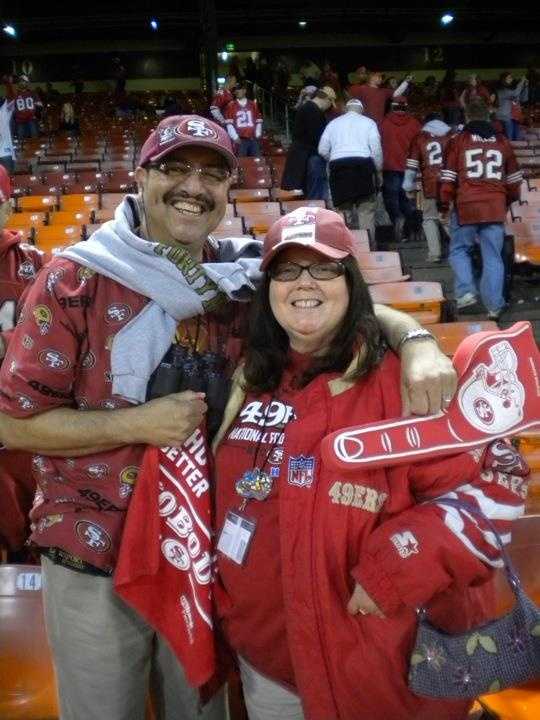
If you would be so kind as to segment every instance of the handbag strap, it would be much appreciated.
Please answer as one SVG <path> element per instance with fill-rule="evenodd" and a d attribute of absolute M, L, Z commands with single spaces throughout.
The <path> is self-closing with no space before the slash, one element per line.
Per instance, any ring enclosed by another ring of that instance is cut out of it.
<path fill-rule="evenodd" d="M 440 505 L 448 505 L 455 508 L 464 510 L 472 515 L 481 518 L 493 533 L 497 542 L 505 568 L 506 576 L 513 592 L 516 596 L 521 587 L 521 581 L 519 575 L 508 554 L 505 549 L 500 535 L 492 521 L 483 514 L 477 507 L 456 499 L 443 497 L 428 502 L 435 502 Z"/>

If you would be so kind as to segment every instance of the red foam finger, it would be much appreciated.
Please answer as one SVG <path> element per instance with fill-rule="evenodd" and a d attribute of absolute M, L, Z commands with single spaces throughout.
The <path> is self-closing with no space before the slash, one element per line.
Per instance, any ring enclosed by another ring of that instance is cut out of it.
<path fill-rule="evenodd" d="M 324 464 L 339 471 L 361 465 L 371 467 L 401 464 L 437 455 L 445 455 L 488 444 L 494 439 L 514 434 L 527 429 L 540 428 L 540 356 L 529 322 L 518 322 L 507 330 L 495 332 L 489 331 L 470 335 L 459 345 L 453 359 L 458 376 L 458 390 L 450 406 L 436 415 L 388 420 L 376 423 L 351 427 L 330 434 L 322 441 L 322 456 Z"/>

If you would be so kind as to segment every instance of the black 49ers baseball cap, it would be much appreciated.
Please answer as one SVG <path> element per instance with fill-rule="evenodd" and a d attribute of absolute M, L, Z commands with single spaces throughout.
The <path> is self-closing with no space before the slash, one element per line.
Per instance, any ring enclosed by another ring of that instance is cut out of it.
<path fill-rule="evenodd" d="M 209 119 L 196 115 L 167 116 L 151 133 L 140 150 L 139 165 L 143 166 L 147 163 L 156 161 L 165 157 L 170 153 L 180 148 L 194 146 L 205 147 L 214 150 L 223 156 L 231 170 L 235 169 L 237 165 L 237 160 L 233 150 L 232 143 L 226 130 Z"/>

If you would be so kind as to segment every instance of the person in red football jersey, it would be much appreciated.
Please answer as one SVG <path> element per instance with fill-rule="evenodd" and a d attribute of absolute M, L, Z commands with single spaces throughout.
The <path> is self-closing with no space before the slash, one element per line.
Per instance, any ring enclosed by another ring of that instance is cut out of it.
<path fill-rule="evenodd" d="M 15 104 L 14 119 L 17 137 L 21 140 L 38 136 L 38 126 L 36 116 L 37 108 L 42 104 L 37 95 L 31 90 L 28 77 L 25 75 L 21 75 L 16 89 L 14 87 L 10 78 L 6 78 L 6 97 L 13 100 Z"/>
<path fill-rule="evenodd" d="M 450 220 L 450 232 L 451 238 L 449 260 L 454 272 L 454 289 L 458 309 L 471 308 L 478 303 L 478 291 L 490 319 L 498 320 L 506 304 L 503 296 L 504 278 L 504 266 L 501 253 L 504 239 L 504 225 L 508 205 L 518 198 L 522 175 L 510 143 L 503 135 L 497 135 L 489 121 L 489 109 L 483 101 L 477 100 L 466 108 L 467 123 L 461 133 L 451 138 L 447 146 L 441 177 L 440 197 L 443 205 L 448 206 L 452 201 L 453 209 Z M 470 251 L 479 240 L 483 267 L 478 289 L 475 281 Z"/>
<path fill-rule="evenodd" d="M 391 112 L 386 115 L 380 127 L 381 139 L 383 151 L 383 197 L 385 206 L 394 228 L 396 242 L 400 242 L 406 232 L 411 230 L 414 220 L 414 208 L 402 187 L 409 149 L 412 141 L 421 129 L 420 123 L 407 111 L 407 103 L 393 101 L 391 107 Z M 408 229 L 404 228 L 408 222 Z"/>
<path fill-rule="evenodd" d="M 225 111 L 226 127 L 233 142 L 238 144 L 238 157 L 260 157 L 260 149 L 259 140 L 262 136 L 263 119 L 256 101 L 246 98 L 247 89 L 245 84 L 241 83 L 235 87 L 235 100 L 229 103 Z"/>
<path fill-rule="evenodd" d="M 217 90 L 210 106 L 210 113 L 213 119 L 221 125 L 224 126 L 226 121 L 224 115 L 225 110 L 228 104 L 234 100 L 233 91 L 237 82 L 236 76 L 230 75 L 227 79 L 223 88 Z"/>
<path fill-rule="evenodd" d="M 3 229 L 11 212 L 10 196 L 11 192 L 11 184 L 6 170 L 0 166 L 0 363 L 4 356 L 9 338 L 16 322 L 16 309 L 19 298 L 33 281 L 37 272 L 46 260 L 45 254 L 33 246 L 19 243 L 18 233 Z M 11 450 L 0 450 L 0 495 L 2 499 L 0 517 L 0 544 L 14 552 L 20 551 L 28 536 L 28 514 L 32 506 L 35 488 L 35 481 L 32 476 L 30 454 Z"/>
<path fill-rule="evenodd" d="M 441 238 L 439 221 L 443 219 L 438 210 L 438 193 L 444 150 L 450 137 L 451 129 L 447 124 L 442 121 L 442 116 L 437 113 L 433 113 L 427 117 L 420 133 L 414 138 L 409 151 L 403 183 L 403 190 L 408 193 L 417 193 L 417 173 L 421 175 L 423 228 L 427 243 L 428 251 L 427 261 L 435 263 L 441 262 Z"/>
<path fill-rule="evenodd" d="M 374 120 L 380 126 L 385 115 L 387 101 L 391 99 L 400 96 L 404 93 L 412 79 L 412 75 L 408 75 L 396 88 L 382 88 L 383 78 L 382 72 L 369 72 L 367 83 L 351 85 L 348 90 L 349 97 L 360 99 L 364 107 L 364 115 Z"/>

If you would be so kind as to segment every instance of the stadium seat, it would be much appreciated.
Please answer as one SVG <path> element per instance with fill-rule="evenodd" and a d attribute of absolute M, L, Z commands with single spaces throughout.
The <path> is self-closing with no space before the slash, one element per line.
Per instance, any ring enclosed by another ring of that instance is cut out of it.
<path fill-rule="evenodd" d="M 49 213 L 49 225 L 53 226 L 56 225 L 85 225 L 93 222 L 94 214 L 93 210 L 85 210 L 81 211 L 60 211 Z"/>
<path fill-rule="evenodd" d="M 107 210 L 114 211 L 123 199 L 124 197 L 124 193 L 104 193 L 101 197 L 101 210 Z"/>
<path fill-rule="evenodd" d="M 262 157 L 239 157 L 238 160 L 238 165 L 241 170 L 248 170 L 253 168 L 262 167 L 260 168 L 268 167 L 266 158 Z"/>
<path fill-rule="evenodd" d="M 324 200 L 307 200 L 297 199 L 295 200 L 289 200 L 281 202 L 284 213 L 286 214 L 300 207 L 320 207 L 325 208 L 326 204 Z M 300 191 L 286 191 L 289 192 L 302 192 Z"/>
<path fill-rule="evenodd" d="M 45 225 L 47 218 L 47 212 L 18 212 L 11 215 L 7 221 L 5 226 L 7 229 L 18 228 L 16 229 L 25 228 L 32 228 Z"/>
<path fill-rule="evenodd" d="M 396 252 L 365 252 L 355 255 L 365 281 L 369 285 L 380 283 L 393 282 L 399 282 L 408 280 L 411 276 L 403 274 L 400 255 Z"/>
<path fill-rule="evenodd" d="M 240 217 L 229 218 L 225 217 L 211 234 L 215 236 L 244 236 L 244 228 L 243 219 Z"/>
<path fill-rule="evenodd" d="M 43 186 L 42 178 L 38 175 L 24 174 L 13 175 L 11 179 L 12 191 L 12 196 L 16 197 L 20 195 L 33 194 L 40 194 L 35 190 L 41 190 Z"/>
<path fill-rule="evenodd" d="M 75 243 L 83 238 L 83 226 L 79 225 L 53 225 L 41 227 L 35 230 L 34 235 L 34 242 L 36 246 L 45 251 L 52 251 L 56 248 Z"/>
<path fill-rule="evenodd" d="M 275 201 L 279 201 L 283 204 L 292 201 L 300 200 L 304 193 L 300 190 L 284 190 L 275 186 L 271 191 L 271 199 Z"/>
<path fill-rule="evenodd" d="M 268 189 L 272 188 L 272 176 L 270 170 L 261 166 L 260 169 L 248 170 L 243 171 L 240 176 L 240 184 L 242 188 L 249 189 Z"/>
<path fill-rule="evenodd" d="M 447 356 L 453 357 L 455 351 L 458 346 L 465 338 L 474 333 L 486 331 L 496 331 L 499 329 L 497 325 L 494 321 L 456 321 L 458 322 L 440 323 L 432 324 L 429 329 L 436 338 L 441 349 Z"/>
<path fill-rule="evenodd" d="M 252 202 L 265 202 L 270 200 L 270 191 L 267 189 L 237 189 L 229 191 L 229 197 L 231 202 L 249 203 Z"/>
<path fill-rule="evenodd" d="M 101 173 L 100 183 L 100 187 L 103 192 L 114 193 L 127 193 L 133 191 L 136 185 L 133 170 L 122 169 L 119 169 L 108 172 Z"/>
<path fill-rule="evenodd" d="M 520 433 L 515 439 L 521 453 L 525 458 L 530 467 L 531 471 L 540 472 L 540 433 L 532 431 Z"/>
<path fill-rule="evenodd" d="M 387 305 L 411 314 L 421 324 L 431 324 L 441 322 L 442 306 L 445 300 L 440 282 L 395 282 L 372 285 L 369 289 L 373 302 Z"/>
<path fill-rule="evenodd" d="M 98 194 L 74 194 L 72 195 L 65 195 L 60 198 L 60 209 L 73 211 L 76 210 L 97 210 L 100 206 Z"/>
<path fill-rule="evenodd" d="M 44 626 L 41 591 L 41 570 L 40 566 L 20 565 L 0 565 L 0 719 L 5 720 L 53 720 L 59 717 L 53 667 Z"/>
<path fill-rule="evenodd" d="M 517 519 L 512 526 L 512 540 L 509 550 L 509 555 L 520 576 L 524 589 L 535 603 L 540 606 L 540 515 L 537 513 Z M 540 717 L 540 679 L 499 693 L 482 696 L 479 701 L 483 708 L 499 720 L 535 720 Z M 511 592 L 503 571 L 499 571 L 496 578 L 497 601 L 499 613 L 508 612 L 515 602 L 514 596 Z"/>
<path fill-rule="evenodd" d="M 57 209 L 58 201 L 57 195 L 33 195 L 31 196 L 18 197 L 17 202 L 17 209 L 22 212 L 40 212 Z"/>
<path fill-rule="evenodd" d="M 257 214 L 269 214 L 274 215 L 276 214 L 281 215 L 281 207 L 279 202 L 263 202 L 263 201 L 255 203 L 236 200 L 235 203 L 236 212 L 238 216 L 243 216 Z"/>

